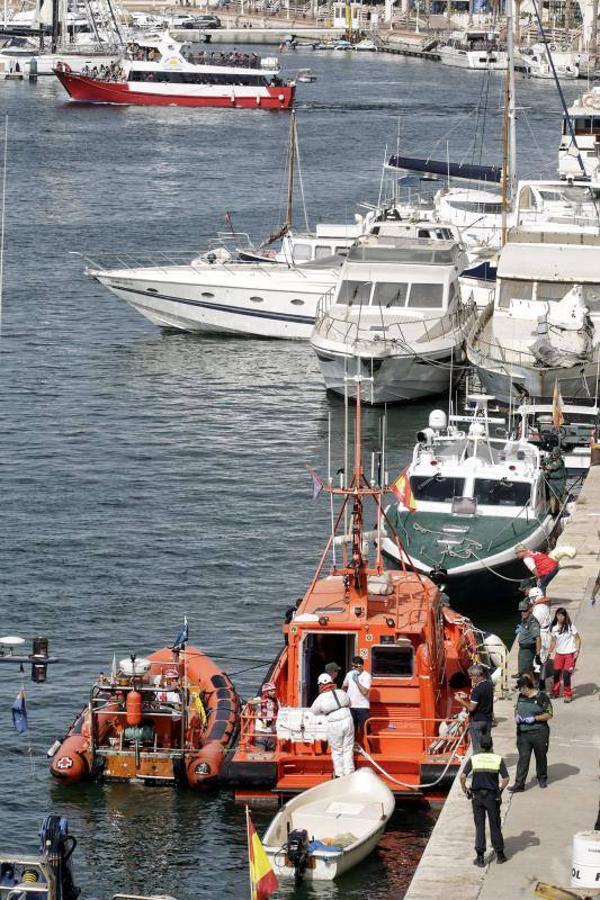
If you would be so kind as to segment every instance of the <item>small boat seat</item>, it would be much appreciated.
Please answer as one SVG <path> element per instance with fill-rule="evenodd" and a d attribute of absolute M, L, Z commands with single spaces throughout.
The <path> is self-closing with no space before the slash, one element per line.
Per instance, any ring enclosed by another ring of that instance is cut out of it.
<path fill-rule="evenodd" d="M 333 834 L 348 832 L 356 833 L 357 823 L 364 821 L 377 821 L 381 819 L 383 812 L 381 804 L 361 801 L 333 801 L 328 799 L 294 811 L 292 818 L 292 828 L 297 829 L 306 829 L 310 837 L 329 837 Z"/>

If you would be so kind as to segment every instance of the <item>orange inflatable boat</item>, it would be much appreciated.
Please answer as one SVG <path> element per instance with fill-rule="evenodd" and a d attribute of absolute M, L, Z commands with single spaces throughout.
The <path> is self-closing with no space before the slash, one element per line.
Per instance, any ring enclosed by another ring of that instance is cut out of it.
<path fill-rule="evenodd" d="M 145 658 L 130 657 L 121 661 L 108 676 L 100 675 L 91 689 L 89 704 L 80 712 L 64 739 L 56 742 L 50 766 L 51 774 L 63 783 L 74 783 L 88 778 L 165 784 L 173 782 L 199 789 L 213 784 L 218 780 L 226 751 L 236 739 L 240 707 L 239 699 L 228 676 L 202 651 L 190 645 L 180 649 L 164 648 Z"/>

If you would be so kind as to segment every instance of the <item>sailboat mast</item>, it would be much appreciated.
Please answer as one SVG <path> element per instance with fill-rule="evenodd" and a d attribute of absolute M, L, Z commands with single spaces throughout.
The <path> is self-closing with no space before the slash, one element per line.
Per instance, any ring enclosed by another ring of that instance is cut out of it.
<path fill-rule="evenodd" d="M 286 230 L 291 230 L 292 226 L 293 204 L 294 170 L 296 151 L 296 113 L 292 110 L 291 119 L 289 150 L 288 173 L 287 213 L 286 216 Z"/>
<path fill-rule="evenodd" d="M 501 241 L 503 246 L 506 242 L 508 227 L 508 215 L 514 195 L 515 187 L 515 166 L 516 148 L 514 102 L 514 66 L 512 0 L 507 0 L 506 11 L 507 45 L 507 65 L 504 83 L 503 123 L 502 156 L 502 212 Z"/>

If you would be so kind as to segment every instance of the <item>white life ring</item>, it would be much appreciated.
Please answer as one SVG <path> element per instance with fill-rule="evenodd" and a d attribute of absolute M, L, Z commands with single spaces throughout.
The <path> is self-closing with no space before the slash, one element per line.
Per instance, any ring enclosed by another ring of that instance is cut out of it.
<path fill-rule="evenodd" d="M 594 97 L 593 108 L 598 109 L 600 109 L 600 95 Z"/>
<path fill-rule="evenodd" d="M 583 96 L 583 106 L 586 108 L 595 108 L 596 100 L 593 94 L 588 94 Z"/>
<path fill-rule="evenodd" d="M 281 102 L 284 102 L 285 98 L 283 94 L 279 94 L 278 96 L 278 100 Z"/>

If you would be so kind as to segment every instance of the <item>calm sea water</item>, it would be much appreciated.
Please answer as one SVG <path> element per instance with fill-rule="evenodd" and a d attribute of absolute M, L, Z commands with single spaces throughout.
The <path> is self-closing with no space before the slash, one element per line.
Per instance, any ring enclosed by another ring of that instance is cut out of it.
<path fill-rule="evenodd" d="M 86 897 L 102 898 L 117 890 L 169 892 L 181 900 L 247 895 L 243 813 L 225 793 L 210 798 L 176 790 L 87 785 L 66 790 L 50 781 L 44 752 L 80 708 L 95 674 L 131 651 L 145 652 L 173 640 L 184 613 L 189 616 L 191 639 L 220 658 L 245 697 L 255 690 L 264 668 L 281 645 L 280 625 L 285 607 L 304 590 L 327 534 L 327 504 L 312 502 L 305 463 L 326 467 L 328 423 L 331 416 L 335 468 L 341 459 L 341 406 L 327 400 L 308 345 L 164 335 L 83 275 L 83 252 L 199 249 L 223 224 L 224 210 L 230 210 L 236 226 L 260 238 L 281 220 L 288 121 L 287 114 L 167 108 L 93 108 L 70 105 L 58 83 L 46 81 L 1 84 L 1 108 L 10 116 L 5 285 L 0 350 L 0 453 L 1 467 L 0 566 L 3 633 L 46 634 L 61 659 L 44 686 L 28 685 L 30 732 L 25 738 L 12 733 L 9 709 L 20 683 L 16 671 L 0 670 L 2 816 L 0 820 L 0 849 L 34 851 L 39 821 L 49 812 L 66 814 L 79 841 L 75 864 Z M 418 153 L 458 158 L 499 161 L 501 81 L 417 61 L 304 51 L 285 57 L 288 69 L 311 65 L 320 80 L 300 87 L 298 109 L 306 195 L 312 222 L 351 220 L 358 200 L 376 201 L 385 143 Z M 401 898 L 434 821 L 433 812 L 400 808 L 376 855 L 338 885 L 303 889 L 301 896 L 326 898 Z M 523 175 L 553 174 L 560 126 L 559 100 L 547 83 L 521 81 L 519 127 Z M 405 462 L 431 404 L 390 412 L 388 452 L 391 472 Z M 498 625 L 500 598 L 485 600 L 478 620 Z M 380 413 L 366 411 L 366 446 L 376 446 Z M 487 97 L 487 113 L 472 110 Z M 269 816 L 257 814 L 261 828 Z"/>

